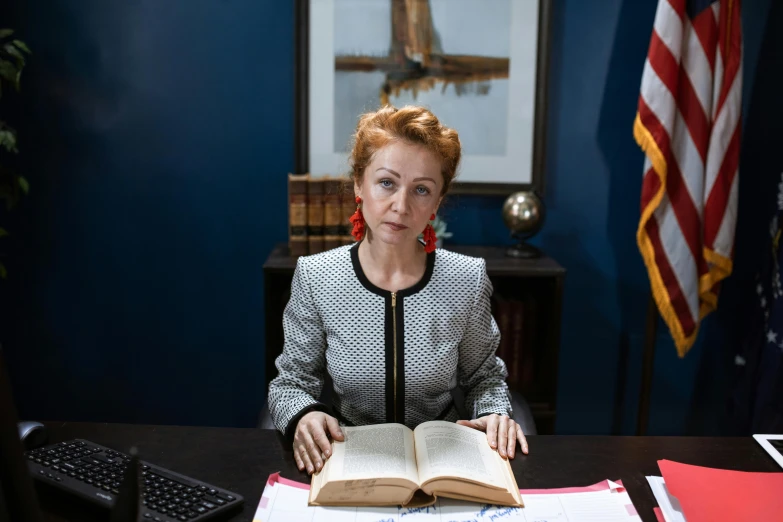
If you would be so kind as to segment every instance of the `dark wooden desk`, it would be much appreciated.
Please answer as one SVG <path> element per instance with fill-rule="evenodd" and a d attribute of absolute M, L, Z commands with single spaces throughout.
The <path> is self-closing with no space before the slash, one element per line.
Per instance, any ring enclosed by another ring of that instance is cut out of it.
<path fill-rule="evenodd" d="M 777 465 L 752 438 L 620 437 L 598 436 L 535 436 L 529 438 L 530 455 L 514 458 L 512 465 L 520 488 L 547 488 L 590 485 L 605 479 L 622 480 L 643 521 L 654 521 L 654 499 L 644 475 L 660 475 L 656 460 L 667 459 L 692 464 L 747 471 L 781 471 Z M 232 522 L 251 522 L 269 473 L 279 471 L 286 478 L 310 483 L 308 476 L 298 471 L 288 446 L 275 430 L 78 423 L 47 423 L 51 443 L 81 437 L 123 452 L 135 444 L 144 459 L 204 481 L 238 492 L 246 498 L 245 510 L 233 518 Z M 50 512 L 50 520 L 60 522 L 67 519 Z"/>

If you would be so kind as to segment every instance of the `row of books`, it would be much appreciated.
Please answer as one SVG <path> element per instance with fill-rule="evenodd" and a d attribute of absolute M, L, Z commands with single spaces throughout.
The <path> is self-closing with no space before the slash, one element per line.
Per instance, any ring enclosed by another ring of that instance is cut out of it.
<path fill-rule="evenodd" d="M 509 387 L 523 393 L 529 392 L 534 385 L 536 360 L 535 343 L 536 308 L 535 300 L 527 298 L 507 298 L 495 288 L 492 299 L 492 312 L 501 334 L 501 339 L 496 353 L 506 364 L 508 372 L 507 382 Z"/>
<path fill-rule="evenodd" d="M 347 179 L 326 176 L 316 177 L 306 174 L 289 174 L 288 181 L 289 225 L 289 254 L 295 257 L 323 252 L 355 241 L 351 233 L 352 226 L 349 219 L 356 209 L 355 197 L 352 184 Z"/>

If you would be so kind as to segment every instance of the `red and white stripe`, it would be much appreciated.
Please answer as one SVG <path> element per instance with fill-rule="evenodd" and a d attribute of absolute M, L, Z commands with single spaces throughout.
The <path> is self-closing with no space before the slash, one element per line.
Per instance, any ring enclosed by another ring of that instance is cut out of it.
<path fill-rule="evenodd" d="M 686 0 L 659 0 L 649 50 L 642 77 L 635 134 L 646 154 L 641 202 L 642 214 L 637 237 L 648 271 L 658 307 L 672 334 L 680 356 L 684 356 L 695 340 L 701 318 L 716 306 L 718 283 L 730 273 L 736 220 L 742 84 L 741 71 L 742 38 L 739 0 L 719 0 L 690 19 L 686 11 Z"/>

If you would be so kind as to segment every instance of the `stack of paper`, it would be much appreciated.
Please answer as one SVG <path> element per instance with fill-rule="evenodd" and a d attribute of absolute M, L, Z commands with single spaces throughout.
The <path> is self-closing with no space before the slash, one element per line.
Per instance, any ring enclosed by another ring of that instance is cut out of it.
<path fill-rule="evenodd" d="M 642 522 L 621 482 L 604 481 L 584 488 L 576 488 L 537 490 L 520 490 L 525 508 L 481 504 L 442 498 L 433 506 L 417 508 L 385 507 L 324 507 L 308 506 L 309 485 L 291 481 L 274 474 L 269 477 L 254 517 L 253 522 L 462 522 L 501 522 L 505 521 L 540 522 Z"/>
<path fill-rule="evenodd" d="M 664 522 L 699 522 L 748 521 L 783 522 L 783 473 L 758 473 L 724 470 L 684 464 L 666 460 L 658 461 L 663 477 L 648 476 L 647 480 L 659 505 Z"/>

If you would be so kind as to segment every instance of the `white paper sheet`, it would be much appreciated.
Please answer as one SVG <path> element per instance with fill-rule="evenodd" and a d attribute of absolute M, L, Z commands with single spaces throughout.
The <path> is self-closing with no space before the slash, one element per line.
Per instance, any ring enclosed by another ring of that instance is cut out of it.
<path fill-rule="evenodd" d="M 677 498 L 670 494 L 663 478 L 658 476 L 647 476 L 646 478 L 650 486 L 666 522 L 687 522 L 679 502 Z"/>
<path fill-rule="evenodd" d="M 363 507 L 340 508 L 336 507 L 311 507 L 307 505 L 309 490 L 307 486 L 282 479 L 274 480 L 269 478 L 254 518 L 254 522 L 501 522 L 508 521 L 531 522 L 641 522 L 626 491 L 616 483 L 608 482 L 606 489 L 588 488 L 575 488 L 567 492 L 536 490 L 530 494 L 521 489 L 525 508 L 518 508 L 468 502 L 451 499 L 441 499 L 433 506 L 422 508 L 377 507 L 373 508 Z"/>

